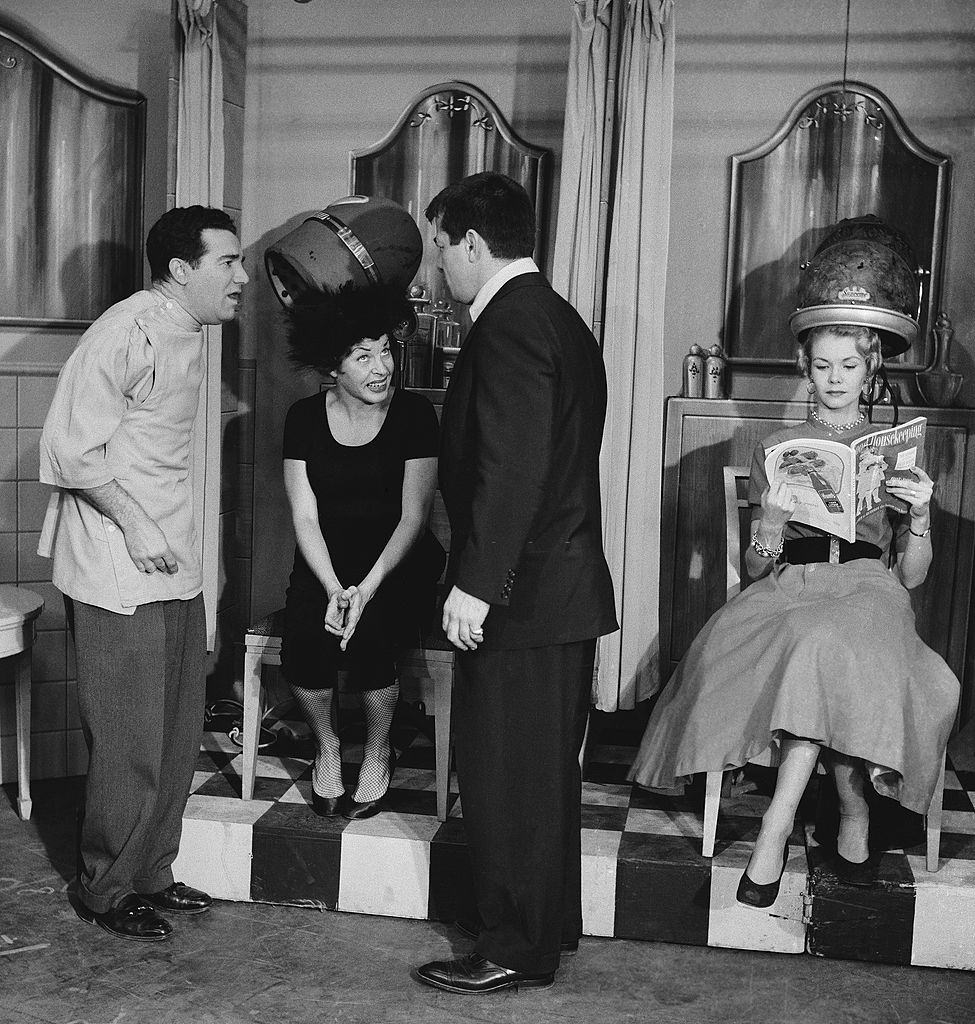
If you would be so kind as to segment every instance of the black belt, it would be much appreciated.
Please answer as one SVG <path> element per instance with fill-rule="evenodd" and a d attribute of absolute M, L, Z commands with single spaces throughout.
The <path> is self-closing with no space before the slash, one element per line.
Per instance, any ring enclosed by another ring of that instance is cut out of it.
<path fill-rule="evenodd" d="M 790 564 L 804 564 L 830 561 L 830 537 L 804 537 L 786 541 L 784 545 L 784 560 Z M 839 546 L 839 563 L 843 563 L 856 559 L 865 558 L 878 559 L 882 557 L 882 550 L 876 545 L 863 541 L 848 542 L 836 539 Z"/>

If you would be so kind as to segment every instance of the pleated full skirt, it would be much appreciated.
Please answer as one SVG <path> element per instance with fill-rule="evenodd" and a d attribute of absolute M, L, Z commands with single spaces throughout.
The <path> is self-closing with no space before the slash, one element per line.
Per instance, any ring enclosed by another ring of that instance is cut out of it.
<path fill-rule="evenodd" d="M 917 636 L 908 592 L 878 559 L 862 559 L 843 564 L 788 565 L 756 582 L 714 614 L 696 638 L 657 702 L 628 778 L 648 788 L 674 788 L 695 773 L 737 767 L 779 743 L 783 733 L 810 739 L 826 747 L 864 760 L 876 791 L 921 814 L 928 810 L 959 698 L 959 683 L 947 664 Z"/>

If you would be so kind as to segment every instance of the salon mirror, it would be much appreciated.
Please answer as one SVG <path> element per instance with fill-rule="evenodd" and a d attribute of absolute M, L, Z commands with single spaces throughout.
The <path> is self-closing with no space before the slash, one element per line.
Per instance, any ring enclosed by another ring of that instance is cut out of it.
<path fill-rule="evenodd" d="M 429 301 L 451 301 L 436 265 L 436 251 L 432 241 L 434 232 L 423 215 L 427 204 L 443 187 L 468 175 L 486 170 L 497 170 L 520 182 L 534 200 L 537 220 L 535 258 L 542 259 L 546 193 L 547 150 L 530 144 L 519 138 L 492 101 L 483 92 L 470 84 L 454 81 L 428 87 L 414 97 L 388 134 L 374 145 L 350 152 L 350 193 L 389 198 L 407 209 L 416 221 L 424 239 L 424 256 L 415 281 L 424 286 Z"/>
<path fill-rule="evenodd" d="M 815 88 L 797 101 L 773 136 L 755 149 L 732 157 L 724 344 L 731 362 L 744 366 L 794 366 L 794 343 L 787 323 L 795 305 L 800 268 L 810 259 L 830 226 L 842 219 L 872 213 L 906 233 L 914 250 L 919 286 L 919 337 L 910 350 L 890 362 L 895 370 L 921 370 L 934 359 L 929 327 L 934 325 L 939 307 L 950 169 L 949 158 L 926 147 L 907 129 L 890 100 L 877 90 L 860 82 L 835 82 Z"/>
<path fill-rule="evenodd" d="M 35 40 L 0 22 L 0 267 L 0 324 L 84 328 L 109 306 L 136 290 L 142 284 L 142 219 L 146 100 L 141 94 L 95 80 L 57 57 Z"/>

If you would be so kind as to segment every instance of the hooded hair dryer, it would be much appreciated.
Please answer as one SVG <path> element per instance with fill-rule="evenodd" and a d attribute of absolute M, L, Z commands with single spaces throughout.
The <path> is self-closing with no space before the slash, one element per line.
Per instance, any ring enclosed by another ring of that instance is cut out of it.
<path fill-rule="evenodd" d="M 335 292 L 348 283 L 363 288 L 375 285 L 396 286 L 406 292 L 422 260 L 423 244 L 418 227 L 408 212 L 390 199 L 353 195 L 338 200 L 308 219 L 265 251 L 265 266 L 276 295 L 286 309 L 314 293 Z"/>

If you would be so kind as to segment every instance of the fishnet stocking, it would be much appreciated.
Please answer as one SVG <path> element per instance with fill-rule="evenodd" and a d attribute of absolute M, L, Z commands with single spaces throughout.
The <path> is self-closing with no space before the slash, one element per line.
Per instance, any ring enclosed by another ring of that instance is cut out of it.
<path fill-rule="evenodd" d="M 340 743 L 335 729 L 336 691 L 331 689 L 307 689 L 292 684 L 291 688 L 297 702 L 317 741 L 318 751 L 313 765 L 312 780 L 314 792 L 322 797 L 339 797 L 344 791 L 342 780 Z"/>
<path fill-rule="evenodd" d="M 392 751 L 389 738 L 394 713 L 399 697 L 399 684 L 398 680 L 386 688 L 363 691 L 361 697 L 367 732 L 358 782 L 353 798 L 357 803 L 380 799 L 388 789 L 390 778 L 390 758 Z"/>

